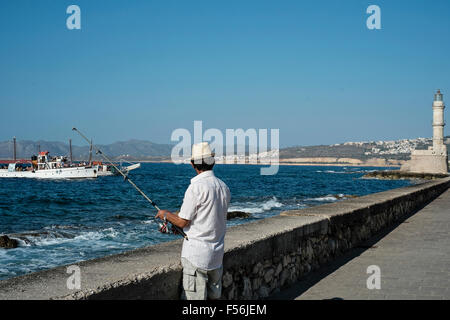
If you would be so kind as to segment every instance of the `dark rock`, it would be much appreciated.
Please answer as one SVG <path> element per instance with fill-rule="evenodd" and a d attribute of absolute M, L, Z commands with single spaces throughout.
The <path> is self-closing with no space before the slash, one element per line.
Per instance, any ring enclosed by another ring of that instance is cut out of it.
<path fill-rule="evenodd" d="M 18 242 L 16 239 L 12 239 L 5 235 L 1 236 L 0 237 L 0 248 L 10 249 L 15 248 L 17 248 L 18 244 Z"/>
<path fill-rule="evenodd" d="M 394 170 L 387 170 L 385 171 L 376 171 L 370 172 L 363 176 L 363 178 L 387 179 L 399 180 L 400 179 L 407 179 L 428 180 L 432 180 L 436 179 L 445 178 L 449 176 L 448 174 L 421 173 L 408 172 L 404 171 Z"/>
<path fill-rule="evenodd" d="M 65 238 L 72 239 L 76 236 L 72 234 L 67 232 L 61 231 L 54 231 L 50 230 L 48 231 L 35 231 L 18 233 L 10 234 L 10 235 L 20 239 L 26 239 L 27 237 L 34 238 L 40 238 L 44 237 L 51 238 Z"/>
<path fill-rule="evenodd" d="M 227 213 L 227 220 L 228 220 L 236 218 L 249 218 L 251 215 L 252 214 L 240 211 L 232 211 Z"/>

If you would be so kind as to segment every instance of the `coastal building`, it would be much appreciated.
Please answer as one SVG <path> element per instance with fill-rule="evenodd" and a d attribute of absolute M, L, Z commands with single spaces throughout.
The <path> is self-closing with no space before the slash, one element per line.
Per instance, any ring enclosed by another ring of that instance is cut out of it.
<path fill-rule="evenodd" d="M 400 170 L 410 172 L 421 173 L 448 174 L 448 157 L 446 145 L 444 143 L 444 128 L 445 124 L 444 119 L 444 111 L 445 107 L 442 94 L 439 89 L 434 96 L 433 107 L 433 145 L 428 148 L 428 150 L 413 150 L 411 154 L 411 159 L 402 166 Z"/>

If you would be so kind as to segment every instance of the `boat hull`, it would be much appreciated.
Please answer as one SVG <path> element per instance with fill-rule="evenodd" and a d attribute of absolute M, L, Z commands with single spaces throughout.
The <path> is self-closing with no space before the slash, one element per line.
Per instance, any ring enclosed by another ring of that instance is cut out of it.
<path fill-rule="evenodd" d="M 70 167 L 72 168 L 67 168 L 49 169 L 33 171 L 9 171 L 4 169 L 0 170 L 0 178 L 25 178 L 48 179 L 78 179 L 93 178 L 97 178 L 98 174 L 98 168 L 96 167 L 89 168 L 83 167 Z"/>

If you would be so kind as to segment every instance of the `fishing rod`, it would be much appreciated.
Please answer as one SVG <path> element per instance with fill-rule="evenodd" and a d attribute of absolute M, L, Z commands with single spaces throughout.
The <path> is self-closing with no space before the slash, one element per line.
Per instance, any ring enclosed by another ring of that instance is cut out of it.
<path fill-rule="evenodd" d="M 159 211 L 161 210 L 156 204 L 156 203 L 149 198 L 136 184 L 115 165 L 113 163 L 101 150 L 94 145 L 92 143 L 92 139 L 91 141 L 82 133 L 76 128 L 75 127 L 71 130 L 75 131 L 92 146 L 90 147 L 96 149 L 96 153 L 100 154 L 109 164 L 113 166 L 115 170 L 121 174 L 124 178 L 124 181 L 128 181 L 152 206 Z M 171 223 L 172 227 L 176 232 L 180 234 L 187 240 L 189 240 L 187 236 L 181 228 Z"/>

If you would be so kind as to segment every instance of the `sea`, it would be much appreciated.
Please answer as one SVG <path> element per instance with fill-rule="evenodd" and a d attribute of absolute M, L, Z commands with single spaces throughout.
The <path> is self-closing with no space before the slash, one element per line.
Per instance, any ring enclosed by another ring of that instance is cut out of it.
<path fill-rule="evenodd" d="M 19 239 L 19 247 L 14 249 L 0 249 L 0 280 L 54 267 L 100 257 L 176 239 L 177 235 L 162 234 L 158 230 L 158 223 L 154 218 L 156 211 L 123 177 L 109 176 L 86 180 L 0 179 L 0 234 Z M 231 193 L 230 211 L 242 211 L 250 214 L 250 218 L 237 218 L 228 221 L 228 226 L 246 223 L 277 215 L 284 210 L 301 209 L 410 185 L 410 180 L 379 180 L 361 178 L 365 173 L 386 168 L 311 166 L 280 166 L 278 174 L 271 176 L 260 175 L 261 165 L 223 165 L 217 164 L 214 169 L 216 175 L 229 186 Z M 182 204 L 184 193 L 195 173 L 191 166 L 186 164 L 177 165 L 168 163 L 144 163 L 141 168 L 131 172 L 129 177 L 162 209 L 177 211 Z"/>

